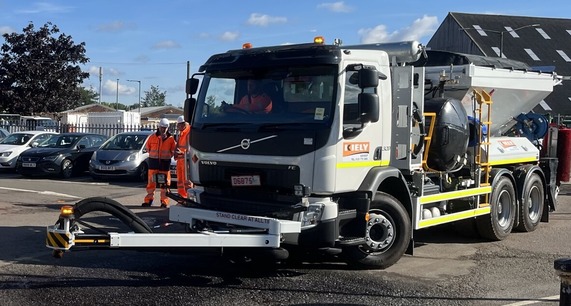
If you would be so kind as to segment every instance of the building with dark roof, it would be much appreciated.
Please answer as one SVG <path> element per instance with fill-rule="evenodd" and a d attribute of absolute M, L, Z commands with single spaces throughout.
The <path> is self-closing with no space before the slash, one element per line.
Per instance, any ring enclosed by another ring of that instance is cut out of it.
<path fill-rule="evenodd" d="M 502 57 L 522 62 L 528 65 L 530 70 L 539 70 L 545 72 L 555 72 L 561 76 L 571 76 L 571 19 L 479 14 L 473 14 L 450 12 L 427 44 L 427 48 L 434 50 L 440 50 L 494 57 Z M 571 115 L 571 81 L 567 80 L 555 87 L 553 92 L 533 110 L 539 113 L 548 113 L 554 116 L 561 115 Z"/>

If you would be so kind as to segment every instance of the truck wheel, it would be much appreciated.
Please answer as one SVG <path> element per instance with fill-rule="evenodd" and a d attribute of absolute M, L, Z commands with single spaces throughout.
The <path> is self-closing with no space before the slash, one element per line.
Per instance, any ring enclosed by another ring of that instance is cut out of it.
<path fill-rule="evenodd" d="M 530 175 L 527 181 L 525 182 L 522 194 L 522 200 L 519 217 L 519 223 L 516 229 L 525 232 L 530 232 L 535 230 L 541 220 L 544 207 L 544 200 L 545 196 L 542 181 L 538 174 L 535 173 Z"/>
<path fill-rule="evenodd" d="M 502 240 L 508 236 L 512 230 L 514 225 L 516 208 L 516 199 L 515 190 L 512 181 L 503 175 L 492 187 L 492 192 L 490 198 L 491 211 L 489 215 L 482 216 L 477 218 L 477 225 L 478 231 L 483 238 L 485 238 L 496 241 Z"/>
<path fill-rule="evenodd" d="M 411 221 L 407 212 L 401 203 L 395 198 L 383 192 L 376 192 L 369 211 L 369 219 L 366 230 L 364 245 L 354 246 L 348 247 L 343 249 L 343 254 L 349 263 L 363 268 L 380 269 L 388 268 L 399 260 L 406 250 L 411 238 Z"/>
<path fill-rule="evenodd" d="M 68 159 L 64 159 L 62 162 L 61 167 L 61 174 L 62 178 L 66 179 L 71 178 L 71 177 L 73 173 L 73 163 L 72 161 Z"/>

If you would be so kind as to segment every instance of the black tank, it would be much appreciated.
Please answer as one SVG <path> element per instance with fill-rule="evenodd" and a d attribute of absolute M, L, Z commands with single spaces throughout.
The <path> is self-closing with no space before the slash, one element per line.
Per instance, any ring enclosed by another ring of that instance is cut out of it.
<path fill-rule="evenodd" d="M 463 161 L 464 156 L 466 152 L 470 135 L 468 117 L 466 111 L 459 100 L 437 98 L 431 100 L 425 101 L 424 112 L 432 112 L 437 114 L 434 130 L 427 162 L 428 166 L 432 169 L 440 171 L 449 171 L 457 169 Z M 430 117 L 426 117 L 427 122 L 425 124 L 427 132 L 430 125 Z"/>

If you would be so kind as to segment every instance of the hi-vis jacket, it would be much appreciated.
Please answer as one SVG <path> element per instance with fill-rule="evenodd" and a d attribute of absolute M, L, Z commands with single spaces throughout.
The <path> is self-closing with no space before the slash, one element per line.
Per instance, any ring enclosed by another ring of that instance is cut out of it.
<path fill-rule="evenodd" d="M 186 152 L 188 148 L 188 144 L 190 129 L 191 129 L 189 124 L 186 124 L 184 129 L 180 132 L 177 144 L 177 149 L 181 152 Z M 177 160 L 181 159 L 180 160 L 184 159 L 184 155 L 180 155 L 180 156 L 174 158 Z"/>
<path fill-rule="evenodd" d="M 156 133 L 151 135 L 148 140 L 146 144 L 146 148 L 149 155 L 149 170 L 169 171 L 170 167 L 171 158 L 173 157 L 176 147 L 176 143 L 172 135 L 167 131 L 166 133 L 167 137 L 163 140 L 158 131 Z"/>

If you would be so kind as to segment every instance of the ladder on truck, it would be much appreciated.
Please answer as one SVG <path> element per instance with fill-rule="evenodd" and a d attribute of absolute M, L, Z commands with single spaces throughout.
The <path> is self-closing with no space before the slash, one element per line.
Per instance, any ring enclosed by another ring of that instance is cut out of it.
<path fill-rule="evenodd" d="M 482 89 L 482 91 L 474 90 L 473 93 L 473 98 L 476 104 L 475 111 L 479 124 L 477 124 L 478 132 L 478 139 L 477 148 L 475 154 L 475 163 L 481 173 L 475 176 L 478 181 L 479 179 L 478 185 L 481 187 L 485 187 L 490 186 L 490 178 L 491 166 L 489 161 L 490 141 L 490 136 L 484 137 L 484 127 L 486 127 L 486 134 L 490 134 L 490 127 L 492 123 L 491 119 L 491 109 L 492 103 L 491 95 Z M 478 208 L 490 207 L 489 200 L 490 193 L 484 195 L 484 202 L 480 202 Z M 486 112 L 486 118 L 484 118 L 484 109 Z"/>

